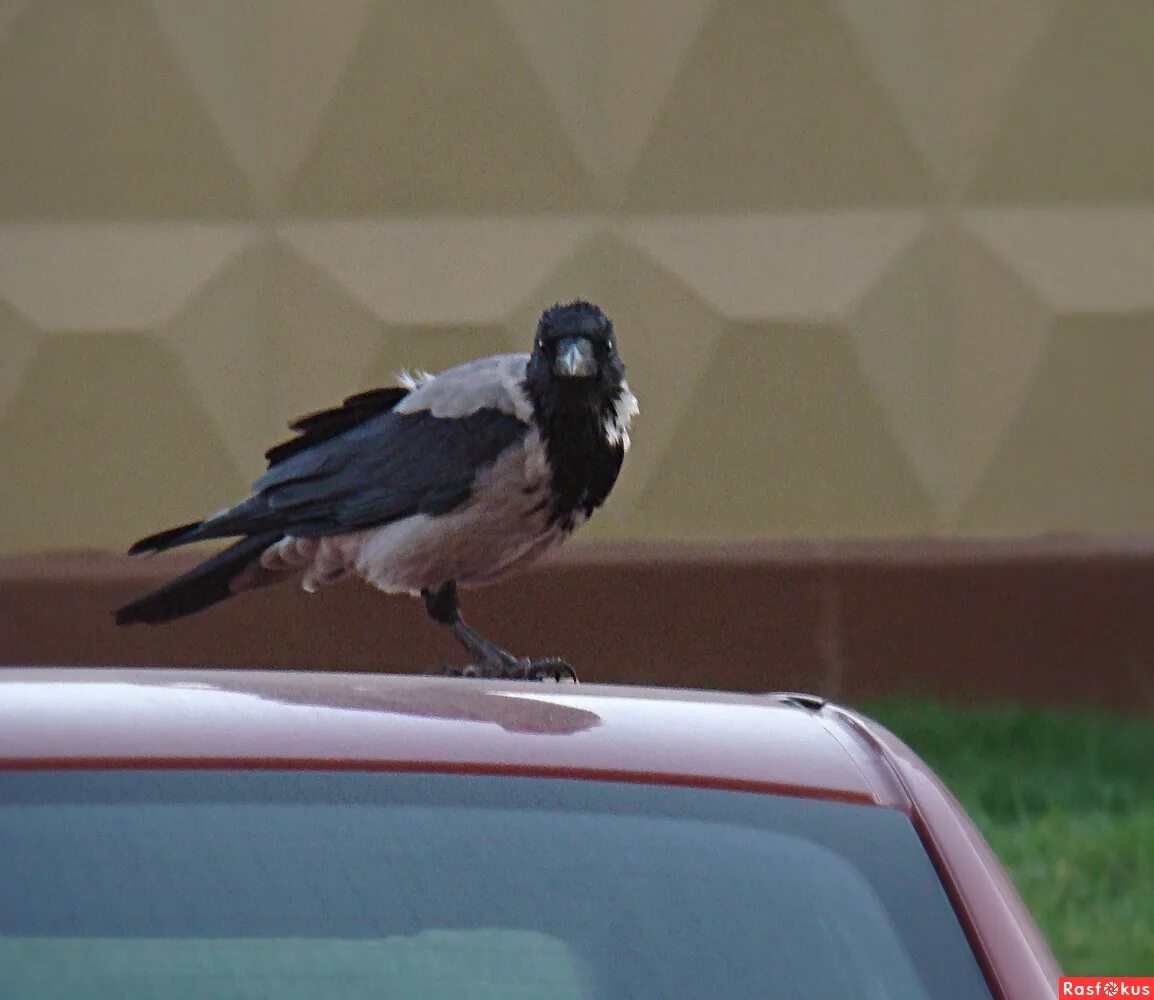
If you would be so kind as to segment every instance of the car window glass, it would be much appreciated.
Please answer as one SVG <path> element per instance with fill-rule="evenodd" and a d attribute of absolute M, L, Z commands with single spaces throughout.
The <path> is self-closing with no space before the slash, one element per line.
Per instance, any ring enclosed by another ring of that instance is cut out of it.
<path fill-rule="evenodd" d="M 310 996 L 339 984 L 342 996 L 414 995 L 735 997 L 757 995 L 845 998 L 989 997 L 963 934 L 908 819 L 889 809 L 761 795 L 540 779 L 410 775 L 166 775 L 105 780 L 70 776 L 48 803 L 27 775 L 0 815 L 0 995 L 145 996 L 176 976 L 189 992 L 156 995 L 206 997 L 225 984 L 242 996 Z"/>

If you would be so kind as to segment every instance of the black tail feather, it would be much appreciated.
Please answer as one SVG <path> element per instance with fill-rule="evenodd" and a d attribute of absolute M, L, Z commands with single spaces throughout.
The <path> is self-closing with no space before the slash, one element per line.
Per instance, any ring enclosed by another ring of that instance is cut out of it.
<path fill-rule="evenodd" d="M 164 622 L 192 614 L 232 596 L 231 582 L 244 567 L 260 556 L 263 551 L 282 537 L 281 531 L 268 531 L 244 538 L 177 578 L 116 611 L 114 615 L 117 624 L 124 625 L 140 622 L 150 624 Z M 134 549 L 151 540 L 143 539 Z M 175 532 L 183 529 L 171 529 Z"/>
<path fill-rule="evenodd" d="M 174 527 L 146 537 L 139 540 L 132 545 L 127 552 L 132 555 L 137 555 L 142 553 L 162 551 L 182 544 L 196 540 L 195 534 L 202 525 L 201 520 Z"/>

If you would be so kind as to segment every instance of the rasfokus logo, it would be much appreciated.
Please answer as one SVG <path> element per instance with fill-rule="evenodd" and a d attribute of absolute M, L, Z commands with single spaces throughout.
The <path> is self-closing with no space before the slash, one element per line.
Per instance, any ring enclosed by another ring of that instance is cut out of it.
<path fill-rule="evenodd" d="M 1126 977 L 1093 976 L 1089 977 L 1060 977 L 1059 982 L 1059 997 L 1099 997 L 1112 998 L 1135 997 L 1154 997 L 1154 977 Z"/>

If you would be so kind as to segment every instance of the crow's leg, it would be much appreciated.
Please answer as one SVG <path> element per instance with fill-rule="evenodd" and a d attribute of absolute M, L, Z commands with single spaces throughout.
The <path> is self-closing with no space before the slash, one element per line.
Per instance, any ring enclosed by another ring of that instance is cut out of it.
<path fill-rule="evenodd" d="M 478 661 L 463 670 L 466 676 L 564 681 L 577 682 L 577 676 L 572 666 L 562 659 L 550 658 L 539 660 L 520 659 L 501 649 L 465 623 L 461 615 L 456 584 L 451 581 L 436 590 L 422 592 L 429 615 L 440 624 L 448 626 L 461 644 Z"/>

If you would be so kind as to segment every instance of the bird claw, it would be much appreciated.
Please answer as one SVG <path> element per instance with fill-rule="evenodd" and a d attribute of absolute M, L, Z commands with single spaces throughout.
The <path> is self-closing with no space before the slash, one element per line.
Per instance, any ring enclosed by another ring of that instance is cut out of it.
<path fill-rule="evenodd" d="M 580 683 L 575 670 L 568 662 L 560 658 L 552 657 L 539 660 L 519 659 L 509 657 L 508 661 L 503 661 L 498 664 L 469 664 L 463 667 L 449 667 L 443 672 L 449 676 L 491 678 L 498 679 L 519 679 L 537 681 L 551 680 L 557 683 Z"/>
<path fill-rule="evenodd" d="M 562 658 L 552 657 L 535 661 L 523 661 L 525 679 L 540 681 L 551 680 L 557 683 L 567 683 L 578 684 L 579 680 L 572 665 Z"/>

